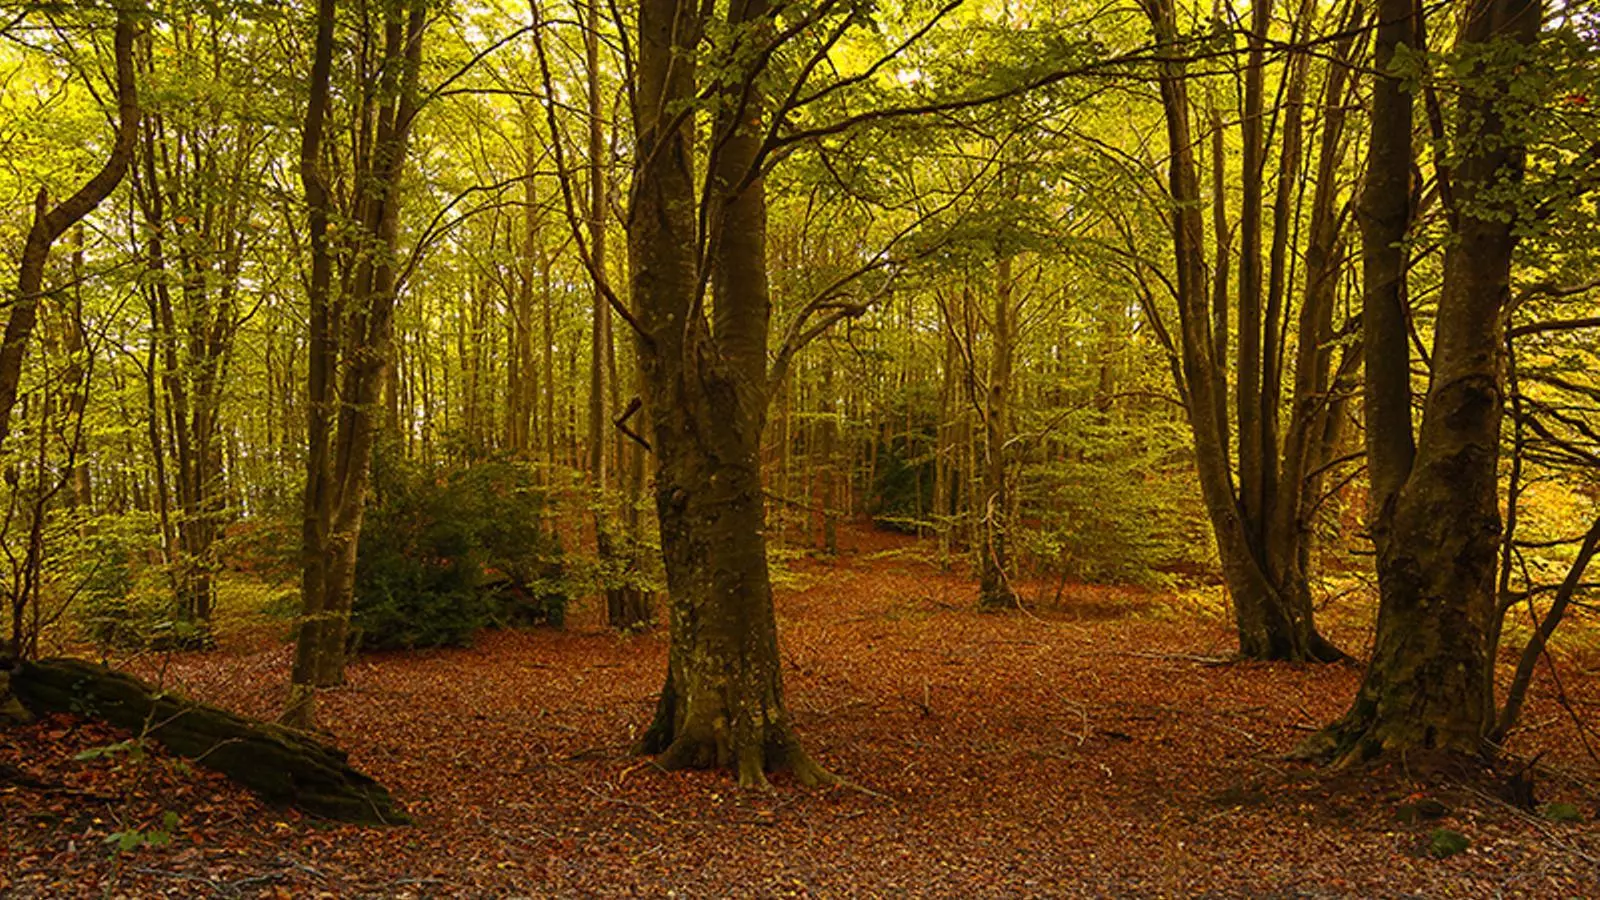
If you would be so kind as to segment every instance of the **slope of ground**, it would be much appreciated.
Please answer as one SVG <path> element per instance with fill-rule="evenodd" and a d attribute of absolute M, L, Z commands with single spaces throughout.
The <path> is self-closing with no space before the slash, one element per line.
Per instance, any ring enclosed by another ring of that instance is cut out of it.
<path fill-rule="evenodd" d="M 1572 824 L 1514 808 L 1467 783 L 1423 794 L 1405 771 L 1329 775 L 1283 759 L 1302 735 L 1341 712 L 1360 674 L 1355 668 L 1214 663 L 1231 648 L 1224 622 L 1171 614 L 1155 595 L 1107 588 L 1069 587 L 1058 607 L 990 615 L 973 610 L 973 582 L 930 565 L 910 542 L 853 534 L 858 550 L 832 562 L 796 560 L 778 598 L 789 705 L 811 750 L 855 786 L 809 793 L 780 780 L 774 793 L 742 793 L 721 773 L 664 773 L 627 753 L 628 740 L 647 720 L 665 663 L 664 635 L 620 637 L 579 621 L 570 631 L 490 632 L 473 649 L 365 656 L 350 669 L 350 686 L 327 695 L 323 721 L 357 764 L 393 788 L 422 824 L 392 831 L 330 825 L 267 807 L 219 778 L 155 755 L 116 752 L 77 762 L 71 756 L 120 739 L 102 727 L 61 718 L 0 735 L 0 893 L 9 896 L 442 896 L 950 896 L 1210 896 L 1223 897 L 1580 896 L 1600 894 L 1600 834 L 1591 786 L 1600 776 L 1570 715 L 1548 700 L 1533 706 L 1515 752 L 1542 753 L 1538 800 L 1571 803 L 1584 821 Z M 282 696 L 290 650 L 271 639 L 216 652 L 141 660 L 137 667 L 195 696 L 252 714 L 271 715 Z M 1600 681 L 1568 667 L 1567 704 L 1581 711 L 1600 702 Z M 1439 860 L 1427 852 L 1438 828 L 1463 834 L 1467 850 Z M 1362 633 L 1353 627 L 1335 636 L 1359 650 Z"/>

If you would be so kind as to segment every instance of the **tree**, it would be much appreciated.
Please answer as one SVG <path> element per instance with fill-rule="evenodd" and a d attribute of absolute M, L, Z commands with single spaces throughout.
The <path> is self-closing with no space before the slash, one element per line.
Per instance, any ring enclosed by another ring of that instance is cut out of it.
<path fill-rule="evenodd" d="M 371 454 L 381 415 L 380 396 L 389 359 L 397 284 L 400 184 L 410 134 L 418 108 L 418 79 L 427 14 L 427 0 L 397 0 L 382 3 L 382 46 L 376 91 L 363 91 L 353 117 L 365 136 L 352 163 L 354 188 L 343 217 L 355 227 L 343 229 L 347 243 L 337 247 L 329 236 L 334 213 L 323 134 L 329 117 L 336 0 L 318 0 L 309 98 L 301 146 L 300 164 L 308 211 L 311 260 L 309 285 L 308 436 L 302 541 L 302 606 L 285 723 L 305 728 L 314 721 L 314 689 L 342 683 L 357 553 L 369 479 Z M 343 275 L 335 286 L 335 254 L 342 250 Z"/>
<path fill-rule="evenodd" d="M 1286 355 L 1280 336 L 1288 331 L 1289 254 L 1301 187 L 1299 178 L 1305 134 L 1302 109 L 1311 55 L 1303 49 L 1290 54 L 1280 112 L 1282 136 L 1267 270 L 1263 269 L 1265 174 L 1265 47 L 1272 18 L 1272 0 L 1253 3 L 1244 74 L 1245 96 L 1241 116 L 1242 172 L 1235 324 L 1230 327 L 1229 246 L 1222 126 L 1213 116 L 1213 192 L 1215 264 L 1207 269 L 1203 205 L 1187 71 L 1171 0 L 1146 0 L 1144 5 L 1165 54 L 1158 76 L 1166 127 L 1178 326 L 1173 374 L 1190 420 L 1199 479 L 1233 608 L 1241 655 L 1249 658 L 1331 662 L 1344 656 L 1315 629 L 1308 569 L 1318 478 L 1332 460 L 1340 404 L 1333 389 L 1331 320 L 1343 255 L 1337 174 L 1342 150 L 1351 39 L 1338 41 L 1325 78 L 1323 131 L 1313 190 L 1287 434 L 1279 435 Z M 1229 346 L 1231 327 L 1238 330 L 1233 413 L 1229 409 Z M 1309 3 L 1294 22 L 1294 37 L 1302 39 L 1311 31 Z M 1237 428 L 1237 452 L 1229 448 Z"/>
<path fill-rule="evenodd" d="M 35 196 L 32 224 L 28 232 L 19 265 L 17 287 L 0 346 L 0 445 L 10 436 L 12 415 L 18 400 L 24 356 L 37 321 L 47 264 L 54 242 L 107 198 L 122 180 L 133 157 L 140 117 L 133 53 L 137 28 L 133 10 L 127 6 L 118 6 L 113 40 L 117 115 L 116 137 L 103 166 L 77 191 L 54 207 L 42 187 Z M 23 620 L 25 593 L 12 598 L 10 652 L 19 655 L 23 648 Z M 37 566 L 42 562 L 30 552 L 30 565 Z"/>
<path fill-rule="evenodd" d="M 1522 178 L 1525 135 L 1508 117 L 1518 68 L 1538 37 L 1543 11 L 1541 0 L 1474 0 L 1468 5 L 1455 54 L 1464 70 L 1452 138 L 1457 162 L 1438 174 L 1451 226 L 1420 426 L 1413 432 L 1404 237 L 1411 218 L 1412 98 L 1405 81 L 1405 63 L 1420 47 L 1422 16 L 1408 0 L 1386 0 L 1379 6 L 1370 159 L 1362 198 L 1365 373 L 1371 528 L 1377 552 L 1380 604 L 1373 655 L 1349 713 L 1309 740 L 1304 752 L 1355 762 L 1386 753 L 1427 750 L 1477 757 L 1494 722 L 1490 635 L 1497 602 L 1495 575 L 1500 530 L 1499 462 L 1505 310 L 1519 231 L 1514 188 Z"/>
<path fill-rule="evenodd" d="M 173 456 L 177 547 L 167 547 L 180 617 L 203 627 L 209 622 L 215 598 L 215 546 L 225 508 L 222 412 L 225 377 L 241 322 L 250 315 L 239 298 L 262 192 L 261 169 L 276 148 L 256 118 L 262 113 L 248 99 L 260 85 L 250 83 L 250 64 L 260 51 L 250 42 L 227 43 L 207 37 L 207 30 L 227 27 L 214 20 L 196 20 L 191 11 L 179 9 L 173 28 L 150 31 L 145 55 L 152 79 L 164 89 L 145 112 L 137 163 L 132 170 L 133 193 L 144 222 L 148 273 L 142 284 L 153 333 L 160 348 L 160 382 L 169 442 L 155 441 L 151 453 Z M 181 61 L 172 77 L 162 78 L 154 63 L 158 57 Z M 163 464 L 158 486 L 165 504 L 166 472 Z"/>
<path fill-rule="evenodd" d="M 720 28 L 733 37 L 720 69 L 696 65 L 703 30 L 713 25 L 682 0 L 641 0 L 636 41 L 636 83 L 632 106 L 636 151 L 628 232 L 637 346 L 657 465 L 656 503 L 670 599 L 671 643 L 669 667 L 654 720 L 640 743 L 667 768 L 732 766 L 742 784 L 762 784 L 768 771 L 787 769 L 808 785 L 831 777 L 805 754 L 792 727 L 784 701 L 766 549 L 759 445 L 770 394 L 767 356 L 770 307 L 765 266 L 766 203 L 759 157 L 767 105 L 753 49 L 772 39 L 773 11 L 764 0 L 732 0 Z M 712 126 L 704 197 L 696 197 L 693 104 L 702 77 L 708 77 L 719 102 Z M 709 269 L 710 310 L 703 299 L 702 270 Z"/>

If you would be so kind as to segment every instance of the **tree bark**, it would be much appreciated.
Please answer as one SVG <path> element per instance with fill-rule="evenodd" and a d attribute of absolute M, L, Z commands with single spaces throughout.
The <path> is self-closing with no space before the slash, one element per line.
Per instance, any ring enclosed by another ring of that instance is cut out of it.
<path fill-rule="evenodd" d="M 764 784 L 769 771 L 788 769 L 805 784 L 829 778 L 802 750 L 785 707 L 766 549 L 760 445 L 768 398 L 767 348 L 770 307 L 765 267 L 766 211 L 763 180 L 755 167 L 766 102 L 747 56 L 734 56 L 718 87 L 721 101 L 713 126 L 705 197 L 696 201 L 694 170 L 694 116 L 679 113 L 696 94 L 696 55 L 703 25 L 693 5 L 675 0 L 643 0 L 639 6 L 634 120 L 636 144 L 633 196 L 628 231 L 639 356 L 657 460 L 656 501 L 670 600 L 671 638 L 668 672 L 654 720 L 639 744 L 665 767 L 732 767 L 742 785 Z M 772 13 L 765 0 L 733 0 L 727 11 L 729 40 L 768 40 Z M 708 263 L 713 303 L 709 321 L 701 302 L 701 259 Z M 706 221 L 706 257 L 700 254 L 698 222 Z"/>
<path fill-rule="evenodd" d="M 55 241 L 102 202 L 121 183 L 134 154 L 140 116 L 133 53 L 133 47 L 137 28 L 130 8 L 118 8 L 113 40 L 118 119 L 114 142 L 104 165 L 76 192 L 52 208 L 44 188 L 35 196 L 33 221 L 28 231 L 18 269 L 17 290 L 0 343 L 0 445 L 9 437 L 12 413 L 18 400 L 23 359 L 36 322 L 48 257 Z"/>
<path fill-rule="evenodd" d="M 1236 409 L 1239 434 L 1237 482 L 1230 457 L 1227 372 L 1226 257 L 1222 197 L 1212 197 L 1218 244 L 1217 274 L 1209 286 L 1204 257 L 1205 235 L 1184 62 L 1174 56 L 1163 63 L 1159 75 L 1170 153 L 1168 189 L 1171 198 L 1180 361 L 1174 372 L 1191 426 L 1202 498 L 1215 536 L 1223 578 L 1231 598 L 1241 657 L 1293 661 L 1333 661 L 1344 657 L 1315 628 L 1309 586 L 1300 503 L 1290 502 L 1292 528 L 1274 529 L 1274 508 L 1285 499 L 1298 501 L 1306 473 L 1291 465 L 1286 471 L 1302 476 L 1287 492 L 1280 483 L 1276 423 L 1282 353 L 1277 349 L 1287 229 L 1273 236 L 1273 293 L 1263 310 L 1261 192 L 1265 150 L 1261 131 L 1263 47 L 1270 18 L 1270 3 L 1257 3 L 1252 18 L 1251 52 L 1247 56 L 1244 125 L 1245 207 L 1242 214 Z M 1177 40 L 1176 10 L 1170 0 L 1145 0 L 1146 10 L 1163 45 Z M 1299 125 L 1286 128 L 1284 169 L 1292 169 L 1299 157 Z M 1214 140 L 1214 190 L 1221 190 L 1222 141 Z M 1310 385 L 1327 359 L 1311 354 L 1304 376 Z M 1300 332 L 1300 344 L 1316 346 L 1317 332 Z M 1303 77 L 1303 69 L 1291 69 L 1289 78 Z M 1307 306 L 1321 301 L 1320 295 L 1305 299 Z M 1321 322 L 1315 314 L 1302 326 Z"/>
<path fill-rule="evenodd" d="M 348 628 L 373 441 L 381 418 L 381 389 L 389 356 L 396 291 L 394 261 L 398 237 L 399 183 L 414 115 L 426 12 L 426 0 L 410 0 L 408 7 L 390 7 L 384 25 L 383 103 L 371 113 L 377 127 L 369 158 L 355 160 L 355 169 L 366 174 L 355 199 L 360 246 L 343 301 L 343 318 L 331 305 L 333 250 L 327 237 L 331 203 L 320 148 L 329 105 L 335 0 L 319 0 L 309 104 L 301 151 L 301 172 L 309 209 L 312 252 L 308 451 L 302 553 L 302 613 L 296 634 L 296 652 L 284 722 L 304 729 L 314 722 L 314 690 L 343 683 Z"/>
<path fill-rule="evenodd" d="M 1403 298 L 1404 262 L 1396 236 L 1404 234 L 1410 158 L 1410 101 L 1392 70 L 1395 53 L 1416 33 L 1411 2 L 1387 0 L 1380 6 L 1371 162 L 1364 197 L 1366 379 L 1372 527 L 1377 553 L 1380 605 L 1373 656 L 1350 712 L 1305 743 L 1301 752 L 1346 763 L 1397 752 L 1434 751 L 1476 757 L 1494 723 L 1489 636 L 1496 605 L 1495 575 L 1500 528 L 1498 470 L 1502 391 L 1503 306 L 1507 303 L 1517 217 L 1493 198 L 1521 179 L 1523 152 L 1515 137 L 1508 137 L 1502 110 L 1514 73 L 1486 68 L 1480 56 L 1460 100 L 1456 141 L 1463 151 L 1452 178 L 1456 237 L 1446 250 L 1444 282 L 1435 331 L 1431 375 L 1418 435 L 1413 444 L 1407 405 L 1410 394 Z M 1532 46 L 1543 18 L 1540 0 L 1474 0 L 1468 8 L 1459 47 L 1468 50 L 1493 41 Z"/>
<path fill-rule="evenodd" d="M 980 562 L 979 607 L 985 609 L 998 609 L 1017 606 L 1018 600 L 1009 580 L 1009 542 L 1010 506 L 1006 480 L 1007 476 L 1006 453 L 1009 436 L 1015 322 L 1013 260 L 1009 253 L 1002 253 L 997 265 L 992 328 L 992 348 L 984 412 L 985 437 L 984 452 L 982 527 Z"/>

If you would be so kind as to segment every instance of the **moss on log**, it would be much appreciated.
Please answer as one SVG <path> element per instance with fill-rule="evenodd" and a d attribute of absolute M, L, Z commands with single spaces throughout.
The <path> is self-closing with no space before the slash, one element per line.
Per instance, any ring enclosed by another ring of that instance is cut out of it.
<path fill-rule="evenodd" d="M 244 717 L 157 689 L 127 674 L 80 660 L 59 658 L 21 664 L 12 674 L 11 687 L 17 698 L 33 713 L 64 712 L 92 716 L 156 740 L 171 751 L 224 774 L 272 802 L 292 806 L 312 814 L 334 820 L 371 825 L 409 824 L 410 818 L 385 787 L 349 765 L 345 752 L 289 728 Z"/>
<path fill-rule="evenodd" d="M 21 704 L 13 694 L 10 687 L 11 667 L 0 661 L 0 727 L 25 724 L 31 721 L 33 717 Z"/>

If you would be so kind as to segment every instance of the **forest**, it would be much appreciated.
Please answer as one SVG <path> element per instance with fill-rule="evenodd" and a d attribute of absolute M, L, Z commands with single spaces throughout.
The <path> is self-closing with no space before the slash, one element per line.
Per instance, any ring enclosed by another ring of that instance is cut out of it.
<path fill-rule="evenodd" d="M 1600 5 L 1566 0 L 0 0 L 0 897 L 1164 897 L 1600 897 L 1600 481 Z"/>

